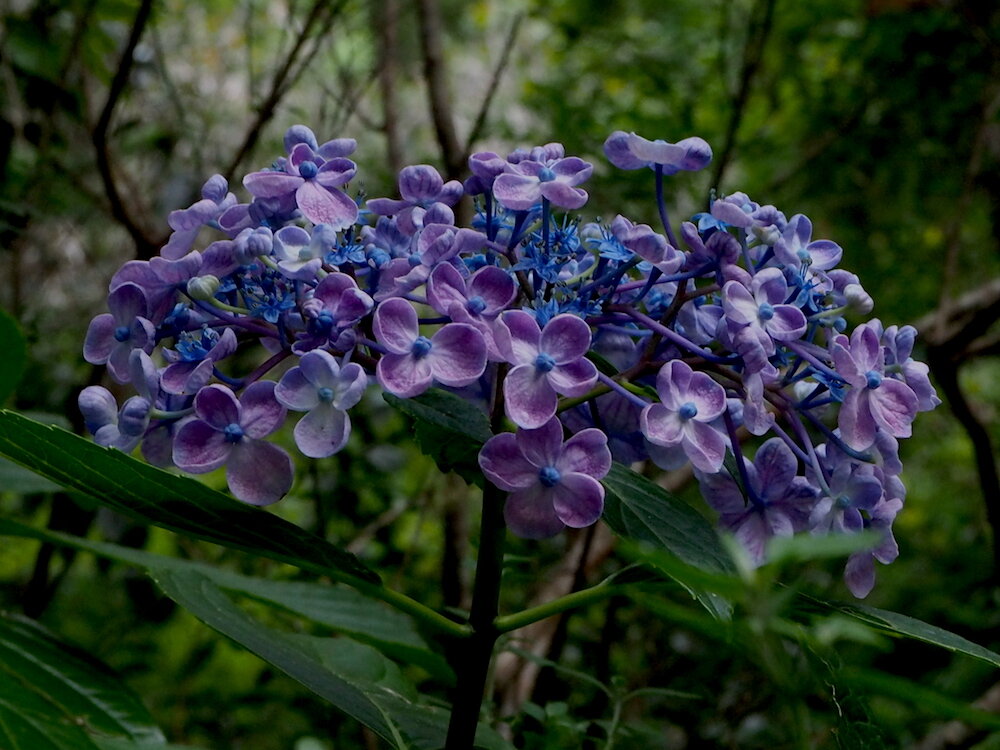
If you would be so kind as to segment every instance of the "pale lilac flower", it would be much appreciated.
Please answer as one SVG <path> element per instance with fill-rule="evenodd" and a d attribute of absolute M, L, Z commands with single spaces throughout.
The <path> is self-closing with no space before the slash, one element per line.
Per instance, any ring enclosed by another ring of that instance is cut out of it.
<path fill-rule="evenodd" d="M 109 372 L 118 383 L 129 383 L 128 357 L 135 348 L 148 353 L 152 351 L 154 345 L 155 325 L 148 319 L 149 309 L 145 292 L 139 285 L 129 282 L 116 287 L 110 292 L 107 301 L 110 312 L 96 316 L 89 325 L 84 342 L 84 357 L 90 364 L 107 364 Z"/>
<path fill-rule="evenodd" d="M 507 525 L 513 533 L 521 537 L 537 539 L 553 536 L 566 527 L 581 528 L 595 523 L 603 512 L 604 489 L 599 481 L 610 469 L 612 460 L 604 432 L 593 428 L 585 429 L 563 443 L 563 430 L 559 420 L 553 417 L 536 429 L 518 429 L 516 433 L 503 433 L 490 439 L 480 451 L 479 464 L 486 477 L 499 488 L 510 493 L 504 505 L 504 513 Z"/>
<path fill-rule="evenodd" d="M 529 159 L 508 166 L 508 171 L 498 176 L 493 185 L 493 195 L 499 203 L 510 210 L 521 211 L 529 210 L 544 199 L 561 208 L 577 209 L 583 206 L 589 197 L 585 190 L 575 187 L 588 179 L 593 171 L 592 165 L 577 157 L 570 157 L 541 162 Z"/>
<path fill-rule="evenodd" d="M 165 392 L 181 395 L 193 395 L 206 385 L 213 376 L 213 371 L 217 362 L 233 354 L 237 347 L 237 339 L 232 329 L 226 328 L 221 333 L 207 326 L 201 330 L 180 334 L 174 350 L 163 348 L 163 355 L 171 364 L 166 367 L 162 375 L 162 386 Z"/>
<path fill-rule="evenodd" d="M 725 456 L 727 441 L 723 434 L 712 422 L 721 416 L 726 407 L 726 398 L 724 388 L 703 372 L 694 372 L 688 364 L 681 360 L 673 360 L 663 365 L 657 376 L 656 387 L 661 402 L 646 406 L 639 417 L 642 434 L 652 443 L 666 447 L 680 446 L 696 468 L 704 472 L 717 472 L 721 467 Z"/>
<path fill-rule="evenodd" d="M 277 501 L 290 490 L 293 478 L 293 468 L 290 456 L 281 448 L 262 440 L 282 426 L 287 410 L 274 398 L 275 382 L 258 381 L 247 388 L 239 400 L 229 388 L 221 385 L 210 385 L 199 391 L 194 400 L 196 418 L 183 424 L 177 431 L 174 439 L 173 460 L 177 467 L 189 473 L 207 473 L 225 465 L 227 483 L 234 496 L 245 502 L 256 505 L 268 505 Z"/>
<path fill-rule="evenodd" d="M 273 234 L 273 255 L 282 274 L 291 279 L 308 282 L 314 280 L 323 263 L 324 257 L 337 242 L 336 231 L 328 225 L 319 224 L 309 233 L 300 227 L 292 226 L 284 227 Z"/>
<path fill-rule="evenodd" d="M 747 552 L 755 566 L 764 563 L 767 542 L 774 536 L 786 537 L 807 528 L 816 491 L 805 477 L 797 475 L 798 464 L 790 448 L 779 438 L 771 438 L 759 447 L 752 463 L 744 461 L 749 486 L 745 494 L 733 477 L 726 472 L 711 473 L 695 470 L 703 497 L 719 514 L 719 525 L 731 531 Z"/>
<path fill-rule="evenodd" d="M 807 272 L 824 271 L 832 269 L 839 263 L 843 252 L 840 246 L 830 240 L 812 240 L 812 223 L 805 215 L 797 214 L 790 219 L 781 236 L 774 246 L 775 257 L 789 267 Z"/>
<path fill-rule="evenodd" d="M 399 173 L 398 182 L 401 200 L 382 198 L 371 199 L 366 202 L 366 207 L 377 215 L 394 215 L 401 230 L 411 234 L 420 228 L 428 226 L 433 223 L 454 224 L 454 214 L 450 207 L 455 205 L 464 193 L 463 185 L 455 179 L 445 183 L 439 172 L 432 166 L 423 164 L 404 167 Z"/>
<path fill-rule="evenodd" d="M 359 403 L 367 384 L 367 376 L 357 363 L 349 363 L 342 368 L 330 353 L 320 350 L 313 350 L 304 355 L 297 366 L 286 372 L 274 390 L 277 400 L 288 409 L 307 412 L 294 427 L 294 439 L 300 451 L 310 458 L 322 458 L 335 454 L 343 448 L 349 438 L 351 425 L 347 410 Z"/>
<path fill-rule="evenodd" d="M 509 273 L 497 266 L 485 266 L 474 273 L 467 281 L 456 268 L 449 264 L 441 263 L 432 271 L 427 283 L 427 302 L 438 312 L 451 318 L 454 322 L 467 323 L 476 327 L 483 335 L 487 345 L 489 358 L 493 361 L 503 361 L 496 345 L 493 331 L 495 319 L 511 304 L 517 294 L 516 286 Z"/>
<path fill-rule="evenodd" d="M 753 276 L 748 288 L 738 281 L 730 281 L 725 284 L 722 291 L 723 308 L 728 327 L 734 334 L 745 327 L 768 357 L 775 353 L 775 341 L 790 341 L 800 338 L 805 332 L 807 325 L 806 319 L 801 310 L 793 305 L 784 303 L 788 296 L 788 287 L 781 270 L 776 268 L 766 268 Z"/>
<path fill-rule="evenodd" d="M 582 319 L 570 314 L 557 314 L 541 330 L 534 317 L 520 309 L 504 313 L 498 321 L 494 334 L 498 350 L 505 360 L 514 366 L 507 375 L 503 384 L 506 414 L 520 427 L 531 429 L 540 427 L 556 414 L 559 394 L 572 397 L 585 395 L 596 384 L 597 374 L 596 366 L 585 357 L 591 343 L 591 329 Z"/>
<path fill-rule="evenodd" d="M 712 151 L 708 143 L 699 137 L 691 137 L 683 139 L 675 144 L 660 140 L 650 141 L 633 133 L 615 131 L 605 140 L 604 151 L 610 162 L 621 169 L 631 170 L 660 165 L 664 174 L 670 175 L 682 170 L 693 171 L 699 170 L 711 163 Z"/>
<path fill-rule="evenodd" d="M 911 436 L 911 424 L 917 412 L 918 400 L 912 389 L 905 383 L 885 376 L 884 356 L 878 335 L 872 326 L 864 324 L 854 330 L 849 341 L 845 335 L 838 335 L 833 342 L 832 353 L 838 374 L 852 387 L 846 395 L 839 414 L 839 424 L 842 439 L 854 450 L 867 450 L 875 442 L 877 429 L 881 429 L 898 438 Z"/>
<path fill-rule="evenodd" d="M 293 350 L 297 355 L 326 345 L 343 351 L 352 345 L 351 330 L 374 308 L 374 300 L 365 292 L 359 289 L 355 280 L 344 273 L 331 273 L 317 285 L 310 298 L 302 302 L 302 313 L 306 320 L 306 330 L 293 345 Z"/>
<path fill-rule="evenodd" d="M 486 345 L 482 335 L 474 326 L 461 323 L 451 323 L 443 326 L 429 339 L 420 333 L 416 311 L 408 301 L 397 297 L 382 302 L 375 310 L 373 329 L 377 340 L 386 350 L 379 361 L 376 370 L 378 381 L 387 391 L 402 398 L 409 398 L 424 392 L 435 380 L 447 386 L 461 387 L 476 381 L 484 372 L 487 359 Z"/>
<path fill-rule="evenodd" d="M 238 203 L 234 194 L 228 191 L 228 181 L 221 175 L 216 174 L 203 184 L 201 192 L 202 198 L 187 208 L 173 211 L 168 215 L 168 223 L 173 231 L 167 243 L 160 251 L 162 257 L 172 260 L 177 260 L 188 253 L 198 233 L 202 227 L 216 221 L 227 210 Z"/>

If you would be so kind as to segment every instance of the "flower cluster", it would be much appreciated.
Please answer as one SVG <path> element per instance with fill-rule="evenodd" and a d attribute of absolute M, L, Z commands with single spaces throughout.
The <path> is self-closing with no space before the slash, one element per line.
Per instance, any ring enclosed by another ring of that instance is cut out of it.
<path fill-rule="evenodd" d="M 659 230 L 620 215 L 608 223 L 584 223 L 571 213 L 585 205 L 592 166 L 555 143 L 502 155 L 475 153 L 466 182 L 445 181 L 431 165 L 406 166 L 398 175 L 399 198 L 372 198 L 360 205 L 345 192 L 356 171 L 353 139 L 319 142 L 308 128 L 295 125 L 285 136 L 286 155 L 242 180 L 251 198 L 242 204 L 219 175 L 205 183 L 202 200 L 169 216 L 174 233 L 158 258 L 125 263 L 110 283 L 109 312 L 94 319 L 87 334 L 84 356 L 139 392 L 120 407 L 102 386 L 84 389 L 79 404 L 98 442 L 130 451 L 139 445 L 150 462 L 197 474 L 225 466 L 230 489 L 239 499 L 262 506 L 280 500 L 293 484 L 293 462 L 284 449 L 267 440 L 295 411 L 294 443 L 306 457 L 327 457 L 344 448 L 351 432 L 350 411 L 371 380 L 399 398 L 413 398 L 435 385 L 465 397 L 508 425 L 483 446 L 479 463 L 487 479 L 506 492 L 505 520 L 516 534 L 537 539 L 596 522 L 604 507 L 603 479 L 614 460 L 627 464 L 647 459 L 668 470 L 691 463 L 705 498 L 759 564 L 769 538 L 798 532 L 853 533 L 866 527 L 879 531 L 883 542 L 850 558 L 845 575 L 851 590 L 863 597 L 874 583 L 874 559 L 888 564 L 897 554 L 890 526 L 904 499 L 896 441 L 909 435 L 915 414 L 938 404 L 924 365 L 911 357 L 915 330 L 868 320 L 848 331 L 847 320 L 867 317 L 874 305 L 855 275 L 839 267 L 842 251 L 832 240 L 814 239 L 810 219 L 756 203 L 742 192 L 719 198 L 674 233 L 663 197 L 665 177 L 708 165 L 712 149 L 699 137 L 671 143 L 616 131 L 605 141 L 605 155 L 617 168 L 652 170 Z M 477 209 L 471 227 L 456 227 L 453 206 L 470 195 Z M 251 372 L 237 372 L 236 362 L 254 362 Z M 764 436 L 751 459 L 743 450 Z"/>

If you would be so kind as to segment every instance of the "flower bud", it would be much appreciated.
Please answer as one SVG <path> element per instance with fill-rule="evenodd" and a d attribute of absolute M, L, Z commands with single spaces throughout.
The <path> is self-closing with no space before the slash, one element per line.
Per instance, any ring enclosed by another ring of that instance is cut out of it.
<path fill-rule="evenodd" d="M 871 312 L 874 306 L 874 302 L 871 297 L 860 284 L 849 284 L 844 288 L 844 293 L 847 307 L 850 312 L 865 315 Z"/>
<path fill-rule="evenodd" d="M 220 286 L 220 281 L 215 275 L 206 275 L 202 276 L 194 277 L 188 281 L 186 289 L 188 296 L 195 300 L 208 301 L 213 299 Z"/>

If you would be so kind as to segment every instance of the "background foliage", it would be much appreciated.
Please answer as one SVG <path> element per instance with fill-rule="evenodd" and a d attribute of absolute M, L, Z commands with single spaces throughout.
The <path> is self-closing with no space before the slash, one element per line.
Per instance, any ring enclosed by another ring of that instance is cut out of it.
<path fill-rule="evenodd" d="M 919 325 L 945 408 L 920 417 L 904 458 L 907 506 L 896 525 L 901 559 L 884 570 L 868 603 L 911 615 L 998 649 L 995 527 L 1000 527 L 1000 498 L 995 463 L 1000 397 L 995 320 L 1000 304 L 1000 14 L 985 3 L 920 0 L 677 0 L 507 2 L 228 0 L 206 4 L 177 0 L 8 0 L 0 9 L 0 370 L 0 401 L 80 430 L 75 393 L 101 377 L 79 354 L 87 321 L 102 308 L 111 272 L 127 259 L 152 255 L 166 239 L 168 210 L 188 205 L 210 173 L 238 174 L 271 158 L 287 125 L 303 121 L 322 138 L 354 136 L 370 192 L 391 193 L 391 174 L 400 164 L 427 161 L 459 177 L 468 152 L 556 141 L 598 165 L 587 209 L 609 218 L 619 211 L 651 220 L 645 175 L 611 175 L 599 147 L 614 128 L 672 140 L 697 133 L 714 145 L 715 164 L 685 183 L 684 207 L 701 211 L 711 186 L 812 216 L 817 236 L 835 239 L 873 297 L 882 320 Z M 879 636 L 835 615 L 810 618 L 775 580 L 825 598 L 846 598 L 837 562 L 790 560 L 742 584 L 737 628 L 721 628 L 676 585 L 634 600 L 614 597 L 549 627 L 540 652 L 508 652 L 496 664 L 497 713 L 527 747 L 573 747 L 603 738 L 615 726 L 620 747 L 995 746 L 997 724 L 968 707 L 978 699 L 997 712 L 995 667 L 965 657 Z M 0 609 L 29 616 L 121 674 L 170 742 L 208 747 L 378 747 L 378 739 L 307 691 L 176 608 L 138 565 L 15 535 L 0 537 Z M 314 463 L 275 513 L 353 552 L 414 598 L 435 607 L 467 606 L 472 552 L 463 541 L 474 524 L 476 493 L 455 476 L 440 477 L 414 444 L 407 419 L 374 396 L 346 452 Z M 288 566 L 129 521 L 5 464 L 0 466 L 0 514 L 37 527 L 282 580 L 296 575 Z M 594 532 L 512 547 L 505 572 L 506 607 L 521 608 L 554 579 L 596 581 L 647 553 L 614 545 L 603 526 Z M 312 636 L 330 632 L 301 613 L 265 611 L 250 603 L 252 613 Z M 951 718 L 962 741 L 948 746 L 940 726 Z M 405 666 L 410 679 L 428 680 L 434 665 Z M 831 668 L 851 664 L 846 683 L 830 686 Z M 669 479 L 698 508 L 697 493 L 679 476 Z M 34 628 L 11 615 L 0 628 Z"/>

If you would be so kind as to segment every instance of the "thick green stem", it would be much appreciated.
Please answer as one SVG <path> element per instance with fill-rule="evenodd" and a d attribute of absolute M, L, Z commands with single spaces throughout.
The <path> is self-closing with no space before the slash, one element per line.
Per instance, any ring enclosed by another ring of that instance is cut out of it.
<path fill-rule="evenodd" d="M 473 745 L 490 664 L 495 644 L 500 632 L 495 626 L 498 610 L 504 544 L 506 531 L 503 515 L 505 493 L 488 482 L 484 491 L 480 543 L 469 624 L 472 629 L 471 637 L 459 643 L 456 649 L 456 661 L 457 683 L 445 750 L 469 750 Z"/>

